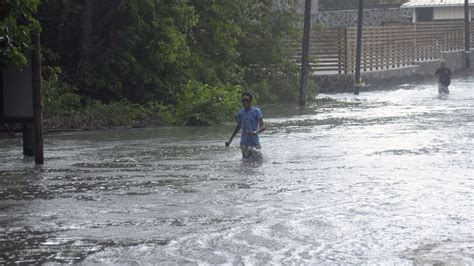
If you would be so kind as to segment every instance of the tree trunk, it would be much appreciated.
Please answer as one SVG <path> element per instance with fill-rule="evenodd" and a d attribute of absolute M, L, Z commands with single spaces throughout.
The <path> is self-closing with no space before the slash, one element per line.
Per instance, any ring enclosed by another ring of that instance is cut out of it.
<path fill-rule="evenodd" d="M 92 44 L 92 39 L 93 11 L 93 0 L 84 0 L 84 8 L 82 16 L 81 26 L 82 29 L 81 48 L 83 64 L 85 63 L 87 65 L 89 55 Z"/>

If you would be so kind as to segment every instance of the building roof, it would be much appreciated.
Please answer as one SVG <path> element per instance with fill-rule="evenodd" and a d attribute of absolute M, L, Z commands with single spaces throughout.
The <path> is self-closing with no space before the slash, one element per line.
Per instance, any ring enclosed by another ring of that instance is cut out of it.
<path fill-rule="evenodd" d="M 403 8 L 408 8 L 427 7 L 441 7 L 460 6 L 464 6 L 464 0 L 412 0 L 400 6 Z M 474 5 L 474 0 L 469 0 L 469 5 Z"/>

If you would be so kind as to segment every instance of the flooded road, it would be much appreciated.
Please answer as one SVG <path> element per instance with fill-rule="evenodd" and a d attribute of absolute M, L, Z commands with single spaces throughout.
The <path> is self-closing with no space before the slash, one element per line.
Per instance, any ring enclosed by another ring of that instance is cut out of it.
<path fill-rule="evenodd" d="M 261 108 L 270 128 L 261 135 L 265 160 L 262 164 L 242 163 L 237 139 L 229 149 L 223 145 L 232 132 L 233 125 L 204 128 L 168 128 L 121 130 L 52 134 L 45 137 L 45 166 L 35 168 L 32 161 L 23 159 L 20 138 L 0 138 L 0 264 L 21 263 L 78 263 L 221 264 L 417 264 L 474 264 L 474 78 L 463 78 L 453 81 L 450 96 L 438 97 L 434 84 L 402 85 L 383 91 L 363 92 L 358 97 L 350 94 L 320 95 L 316 105 L 300 112 L 298 108 L 282 106 Z"/>

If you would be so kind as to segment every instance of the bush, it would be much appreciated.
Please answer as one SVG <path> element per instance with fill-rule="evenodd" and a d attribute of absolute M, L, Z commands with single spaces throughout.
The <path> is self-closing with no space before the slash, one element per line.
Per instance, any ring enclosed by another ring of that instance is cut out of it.
<path fill-rule="evenodd" d="M 280 69 L 269 71 L 266 76 L 258 77 L 258 82 L 254 83 L 249 86 L 251 91 L 255 92 L 256 96 L 258 96 L 260 104 L 266 104 L 283 103 L 290 104 L 297 103 L 299 99 L 300 77 L 298 72 L 299 66 L 290 62 L 288 62 L 284 64 L 283 63 Z M 307 85 L 307 101 L 314 101 L 317 94 L 317 89 L 316 82 L 310 78 L 308 78 Z"/>
<path fill-rule="evenodd" d="M 185 87 L 183 91 L 178 95 L 178 99 L 176 107 L 176 114 L 177 122 L 185 125 L 194 126 L 202 126 L 216 124 L 227 120 L 232 117 L 239 107 L 239 98 L 242 90 L 240 86 L 230 86 L 226 87 L 216 86 L 210 86 L 197 82 L 189 82 Z"/>
<path fill-rule="evenodd" d="M 174 124 L 175 122 L 174 114 L 174 110 L 171 106 L 163 104 L 156 102 L 148 102 L 143 105 L 139 105 L 137 108 L 139 109 L 137 115 L 136 120 L 142 124 L 167 125 Z"/>
<path fill-rule="evenodd" d="M 124 126 L 132 126 L 138 124 L 152 125 L 159 124 L 170 124 L 174 123 L 172 108 L 168 106 L 155 102 L 149 102 L 142 105 L 138 104 L 133 104 L 124 100 L 105 104 L 100 101 L 91 99 L 78 95 L 75 88 L 60 82 L 58 76 L 61 70 L 57 68 L 44 69 L 47 79 L 43 81 L 43 94 L 45 121 L 46 130 L 62 130 L 85 129 L 110 128 Z"/>

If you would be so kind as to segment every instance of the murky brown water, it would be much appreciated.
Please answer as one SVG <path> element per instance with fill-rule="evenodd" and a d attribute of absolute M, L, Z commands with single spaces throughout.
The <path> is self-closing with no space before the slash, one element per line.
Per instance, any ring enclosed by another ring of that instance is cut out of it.
<path fill-rule="evenodd" d="M 169 128 L 103 131 L 47 135 L 45 146 L 46 165 L 34 168 L 32 161 L 22 159 L 20 138 L 0 139 L 0 264 L 22 263 L 71 263 L 230 264 L 374 264 L 474 264 L 474 258 L 474 148 L 474 78 L 454 80 L 449 97 L 439 97 L 433 84 L 396 86 L 392 90 L 365 92 L 356 97 L 350 94 L 321 95 L 317 106 L 308 108 L 301 113 L 297 108 L 280 106 L 262 108 L 271 128 L 261 136 L 265 158 L 262 164 L 242 163 L 237 141 L 229 150 L 223 146 L 232 130 L 232 125 L 207 128 Z"/>

